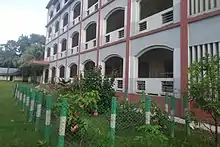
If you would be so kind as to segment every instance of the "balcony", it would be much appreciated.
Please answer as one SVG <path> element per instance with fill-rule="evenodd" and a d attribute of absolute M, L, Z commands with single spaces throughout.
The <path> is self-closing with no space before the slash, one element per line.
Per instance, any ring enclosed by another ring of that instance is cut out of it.
<path fill-rule="evenodd" d="M 170 9 L 167 9 L 151 16 L 141 20 L 138 23 L 138 31 L 136 32 L 141 32 L 153 30 L 169 24 L 173 23 L 173 8 L 168 8 Z"/>
<path fill-rule="evenodd" d="M 165 95 L 167 93 L 173 93 L 174 91 L 173 85 L 174 87 L 173 80 L 174 82 L 173 78 L 140 78 L 136 80 L 136 92 L 140 93 L 140 92 L 144 91 L 146 93 L 150 95 L 156 95 L 160 96 L 161 95 Z"/>
<path fill-rule="evenodd" d="M 50 61 L 56 61 L 57 59 L 57 55 L 54 55 L 50 57 Z"/>
<path fill-rule="evenodd" d="M 58 59 L 65 58 L 66 56 L 66 51 L 61 51 L 63 52 L 58 53 Z"/>
<path fill-rule="evenodd" d="M 89 41 L 85 43 L 85 50 L 95 48 L 97 46 L 97 42 L 96 38 L 94 39 Z"/>
<path fill-rule="evenodd" d="M 81 17 L 79 16 L 77 17 L 73 20 L 72 25 L 73 26 L 79 23 L 81 19 Z"/>
<path fill-rule="evenodd" d="M 89 8 L 88 9 L 86 12 L 86 16 L 88 16 L 94 12 L 98 10 L 98 2 L 96 3 Z"/>
<path fill-rule="evenodd" d="M 116 30 L 105 35 L 104 40 L 103 42 L 107 43 L 112 42 L 125 38 L 125 33 L 124 28 L 119 28 L 121 29 Z"/>
<path fill-rule="evenodd" d="M 77 46 L 75 47 L 74 47 L 68 50 L 68 56 L 70 56 L 78 53 L 79 51 L 79 47 Z"/>
<path fill-rule="evenodd" d="M 67 31 L 68 29 L 68 25 L 64 26 L 61 30 L 61 34 Z"/>

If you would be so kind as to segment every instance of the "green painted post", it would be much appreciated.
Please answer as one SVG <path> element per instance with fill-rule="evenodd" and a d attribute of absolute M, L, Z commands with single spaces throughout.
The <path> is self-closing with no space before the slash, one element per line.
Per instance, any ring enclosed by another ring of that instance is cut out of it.
<path fill-rule="evenodd" d="M 26 107 L 25 109 L 28 113 L 30 101 L 30 89 L 28 87 L 26 90 Z"/>
<path fill-rule="evenodd" d="M 112 99 L 111 114 L 110 130 L 112 145 L 111 143 L 111 147 L 114 147 L 115 145 L 115 134 L 116 120 L 116 104 L 117 106 L 116 102 L 116 98 L 114 96 Z"/>
<path fill-rule="evenodd" d="M 127 89 L 125 90 L 126 96 L 126 102 L 130 101 L 129 100 L 128 95 L 128 90 Z"/>
<path fill-rule="evenodd" d="M 23 92 L 23 86 L 20 87 L 20 91 L 19 94 L 20 92 L 19 99 L 19 103 L 18 104 L 19 106 L 22 105 Z"/>
<path fill-rule="evenodd" d="M 18 93 L 19 89 L 19 85 L 17 83 L 16 85 L 16 89 L 14 98 L 17 103 Z"/>
<path fill-rule="evenodd" d="M 144 123 L 149 124 L 150 124 L 150 117 L 151 113 L 150 109 L 151 105 L 151 100 L 150 96 L 146 96 L 145 103 L 145 116 L 146 122 Z"/>
<path fill-rule="evenodd" d="M 171 119 L 171 125 L 170 130 L 171 128 L 170 132 L 171 130 L 171 137 L 174 138 L 174 132 L 175 122 L 174 118 L 175 110 L 175 98 L 173 95 L 171 98 L 171 112 L 170 110 L 171 115 L 170 113 Z"/>
<path fill-rule="evenodd" d="M 141 103 L 143 104 L 142 108 L 143 107 L 142 111 L 143 110 L 145 109 L 145 93 L 146 92 L 142 91 L 141 98 Z"/>
<path fill-rule="evenodd" d="M 165 112 L 168 113 L 168 94 L 166 92 L 165 99 Z"/>
<path fill-rule="evenodd" d="M 30 104 L 29 117 L 29 122 L 32 122 L 33 120 L 34 107 L 35 103 L 35 90 L 31 89 L 31 100 Z"/>
<path fill-rule="evenodd" d="M 37 92 L 36 95 L 37 93 L 37 106 L 36 115 L 35 130 L 38 130 L 39 128 L 39 124 L 41 115 L 42 105 L 42 96 L 43 96 L 41 92 Z"/>
<path fill-rule="evenodd" d="M 16 99 L 17 89 L 17 85 L 19 84 L 15 84 L 13 94 L 13 98 Z"/>
<path fill-rule="evenodd" d="M 16 98 L 16 105 L 19 105 L 20 93 L 20 84 L 18 87 Z"/>
<path fill-rule="evenodd" d="M 189 122 L 190 124 L 190 118 L 188 110 L 188 100 L 186 96 L 183 97 L 184 101 L 184 106 L 185 118 L 186 124 L 185 122 L 186 128 L 186 136 L 189 136 L 190 134 L 190 127 Z"/>
<path fill-rule="evenodd" d="M 60 114 L 60 119 L 59 132 L 58 143 L 58 147 L 64 147 L 64 140 L 65 140 L 64 136 L 65 136 L 66 123 L 67 107 L 67 101 L 64 97 L 62 100 L 62 106 Z"/>
<path fill-rule="evenodd" d="M 52 102 L 52 96 L 50 95 L 46 95 L 46 111 L 45 126 L 45 141 L 49 142 L 50 138 L 50 134 L 51 122 L 51 116 Z"/>
<path fill-rule="evenodd" d="M 25 111 L 26 99 L 27 96 L 26 93 L 27 88 L 25 87 L 23 87 L 23 94 L 22 107 L 22 111 Z"/>

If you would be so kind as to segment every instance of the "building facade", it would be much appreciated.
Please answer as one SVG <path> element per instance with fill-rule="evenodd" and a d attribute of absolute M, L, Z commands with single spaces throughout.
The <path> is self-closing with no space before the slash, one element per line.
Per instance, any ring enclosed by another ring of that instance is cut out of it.
<path fill-rule="evenodd" d="M 44 60 L 50 62 L 49 67 L 45 67 L 44 72 L 45 83 L 49 80 L 54 80 L 58 77 L 69 79 L 73 78 L 82 71 L 97 65 L 101 66 L 103 75 L 109 76 L 116 71 L 117 75 L 115 83 L 115 90 L 123 92 L 127 89 L 129 93 L 137 93 L 143 91 L 149 94 L 156 95 L 164 95 L 164 93 L 179 93 L 187 88 L 188 75 L 187 72 L 188 67 L 193 61 L 198 60 L 207 53 L 214 55 L 219 54 L 220 46 L 220 0 L 166 0 L 166 2 L 161 0 L 50 0 L 47 6 L 48 12 L 48 16 L 45 55 Z"/>

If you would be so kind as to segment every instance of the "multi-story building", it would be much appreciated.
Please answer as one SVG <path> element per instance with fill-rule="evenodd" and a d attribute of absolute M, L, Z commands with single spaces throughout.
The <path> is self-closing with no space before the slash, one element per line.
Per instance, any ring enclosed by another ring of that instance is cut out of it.
<path fill-rule="evenodd" d="M 96 65 L 102 65 L 103 75 L 111 75 L 114 70 L 117 70 L 117 77 L 115 83 L 115 90 L 124 92 L 126 89 L 131 94 L 137 93 L 143 90 L 148 94 L 157 95 L 162 95 L 166 92 L 174 92 L 178 93 L 182 91 L 187 87 L 188 77 L 187 71 L 188 67 L 192 61 L 198 60 L 207 52 L 213 55 L 219 53 L 220 45 L 220 0 L 50 0 L 46 8 L 48 9 L 47 36 L 45 52 L 45 60 L 49 62 L 49 67 L 44 69 L 44 76 L 46 81 L 55 77 L 72 78 L 78 74 L 85 68 L 89 68 Z"/>

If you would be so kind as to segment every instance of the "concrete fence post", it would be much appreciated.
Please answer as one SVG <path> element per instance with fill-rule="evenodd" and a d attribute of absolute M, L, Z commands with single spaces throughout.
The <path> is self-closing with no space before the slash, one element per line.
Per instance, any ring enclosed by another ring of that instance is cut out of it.
<path fill-rule="evenodd" d="M 32 122 L 33 121 L 33 117 L 35 102 L 35 90 L 31 89 L 31 99 L 30 104 L 29 117 L 29 122 Z"/>
<path fill-rule="evenodd" d="M 37 106 L 36 115 L 35 130 L 38 130 L 39 128 L 39 123 L 41 115 L 42 105 L 42 93 L 40 92 L 35 93 L 37 94 Z"/>
<path fill-rule="evenodd" d="M 51 116 L 52 102 L 52 96 L 50 95 L 46 95 L 46 111 L 45 126 L 45 136 L 44 134 L 45 138 L 45 141 L 49 142 L 50 138 L 50 134 L 51 124 Z"/>
<path fill-rule="evenodd" d="M 150 96 L 146 96 L 145 105 L 145 114 L 146 124 L 150 124 L 150 119 L 151 113 L 150 109 L 151 105 L 151 100 Z"/>
<path fill-rule="evenodd" d="M 114 96 L 112 99 L 111 113 L 111 117 L 110 128 L 111 140 L 112 142 L 111 147 L 114 147 L 115 145 L 115 135 L 116 121 L 116 105 L 117 107 L 116 99 Z"/>

